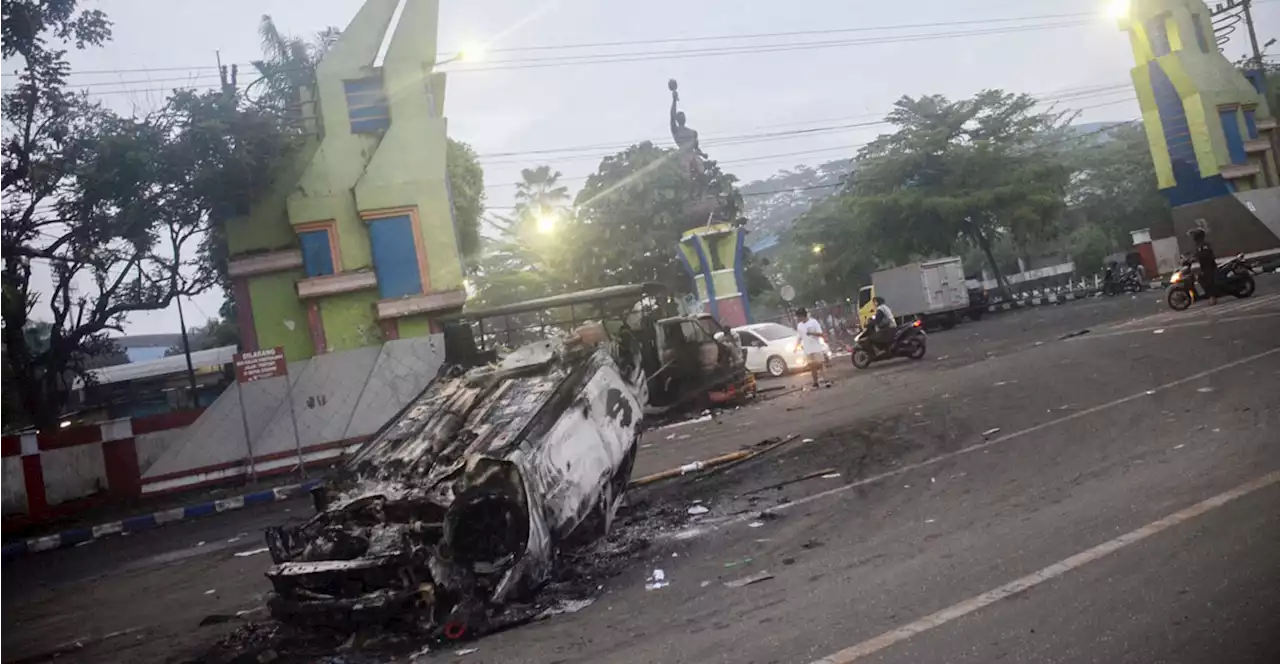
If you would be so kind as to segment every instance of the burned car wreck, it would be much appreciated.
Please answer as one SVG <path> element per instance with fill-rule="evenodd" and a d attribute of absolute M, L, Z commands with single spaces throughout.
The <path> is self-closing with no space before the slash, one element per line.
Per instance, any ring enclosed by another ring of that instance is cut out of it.
<path fill-rule="evenodd" d="M 608 529 L 630 476 L 646 400 L 644 374 L 638 355 L 611 339 L 600 323 L 578 327 L 571 336 L 547 337 L 472 368 L 447 360 L 439 376 L 314 495 L 318 514 L 302 525 L 269 529 L 266 540 L 275 565 L 267 574 L 274 588 L 267 602 L 273 616 L 288 624 L 354 629 L 374 624 L 449 639 L 474 637 L 492 629 L 505 604 L 526 601 L 550 575 L 556 551 L 576 541 L 595 539 Z"/>

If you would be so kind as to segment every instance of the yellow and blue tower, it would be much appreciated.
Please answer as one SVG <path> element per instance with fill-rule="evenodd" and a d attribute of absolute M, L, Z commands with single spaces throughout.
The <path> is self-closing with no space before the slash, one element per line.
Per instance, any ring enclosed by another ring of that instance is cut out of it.
<path fill-rule="evenodd" d="M 1245 77 L 1217 50 L 1209 8 L 1199 0 L 1130 0 L 1118 22 L 1128 32 L 1136 64 L 1131 72 L 1153 158 L 1159 188 L 1174 209 L 1175 232 L 1180 236 L 1191 226 L 1207 227 L 1222 251 L 1249 251 L 1280 247 L 1280 181 L 1276 163 L 1277 141 L 1276 121 L 1265 97 L 1265 80 L 1261 75 Z"/>

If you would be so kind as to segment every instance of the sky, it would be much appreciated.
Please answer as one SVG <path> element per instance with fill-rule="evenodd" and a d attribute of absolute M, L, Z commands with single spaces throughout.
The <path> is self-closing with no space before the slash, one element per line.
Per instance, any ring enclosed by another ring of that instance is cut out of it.
<path fill-rule="evenodd" d="M 441 0 L 437 51 L 448 54 L 483 43 L 484 55 L 478 62 L 449 64 L 445 107 L 450 137 L 470 143 L 482 157 L 489 209 L 500 214 L 510 205 L 520 170 L 545 163 L 562 172 L 562 181 L 574 192 L 604 156 L 642 139 L 669 145 L 667 79 L 677 78 L 689 126 L 699 131 L 705 151 L 745 183 L 781 170 L 849 156 L 887 127 L 861 126 L 879 119 L 903 95 L 941 94 L 960 99 L 987 87 L 1050 96 L 1060 109 L 1080 109 L 1079 122 L 1131 120 L 1140 114 L 1127 78 L 1133 63 L 1126 36 L 1107 15 L 1108 0 L 917 0 L 904 4 L 860 0 L 646 0 Z M 329 26 L 346 27 L 362 0 L 90 0 L 81 6 L 101 8 L 113 23 L 113 41 L 103 47 L 70 54 L 74 82 L 120 113 L 144 112 L 161 106 L 170 87 L 216 85 L 216 61 L 241 64 L 242 84 L 260 50 L 256 26 L 267 13 L 284 33 L 307 37 Z M 134 314 L 125 325 L 129 334 L 177 332 L 177 310 Z M 1261 41 L 1280 33 L 1280 0 L 1255 0 L 1255 20 Z M 672 57 L 569 66 L 550 57 L 657 52 Z M 222 292 L 211 292 L 183 301 L 189 326 L 217 314 Z M 1244 53 L 1248 42 L 1240 29 L 1224 51 L 1232 59 Z M 729 56 L 707 51 L 744 46 Z M 819 41 L 822 47 L 775 48 Z M 747 35 L 799 33 L 765 38 L 743 38 Z M 617 42 L 640 42 L 613 46 L 577 46 Z M 6 85 L 13 78 L 6 62 Z"/>

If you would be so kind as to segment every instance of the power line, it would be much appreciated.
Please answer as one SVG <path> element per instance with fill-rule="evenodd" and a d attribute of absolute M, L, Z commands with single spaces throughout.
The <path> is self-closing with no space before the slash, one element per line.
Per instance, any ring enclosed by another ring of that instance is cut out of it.
<path fill-rule="evenodd" d="M 1065 23 L 990 29 L 986 30 L 941 32 L 893 37 L 757 46 L 743 46 L 712 49 L 678 50 L 628 54 L 615 54 L 584 56 L 563 56 L 541 59 L 535 58 L 493 62 L 491 66 L 481 64 L 472 67 L 460 62 L 450 73 L 463 73 L 518 70 L 539 68 L 684 59 L 696 57 L 701 58 L 735 55 L 747 55 L 884 44 L 889 44 L 1046 30 L 1089 25 L 1086 20 Z"/>
<path fill-rule="evenodd" d="M 559 44 L 547 44 L 493 48 L 487 50 L 494 53 L 561 50 L 678 43 L 758 39 L 823 35 L 945 27 L 967 25 L 1049 20 L 1054 19 L 1077 19 L 1093 17 L 1093 13 L 1046 14 L 1014 17 L 997 17 L 956 21 L 917 23 L 790 31 L 780 32 L 713 35 L 613 41 L 608 42 Z M 104 75 L 109 74 L 190 71 L 217 71 L 217 67 L 210 65 L 84 70 L 73 71 L 71 75 Z M 457 52 L 437 53 L 437 58 L 441 59 L 456 56 Z M 251 67 L 253 63 L 238 63 L 244 67 Z"/>
<path fill-rule="evenodd" d="M 822 29 L 767 33 L 757 33 L 684 37 L 556 45 L 537 45 L 518 47 L 509 47 L 490 49 L 491 52 L 511 52 L 590 48 L 608 48 L 622 46 L 691 42 L 718 41 L 740 39 L 754 39 L 882 31 L 942 27 L 952 27 L 958 25 L 1001 23 L 1067 18 L 1082 18 L 1094 16 L 1090 13 L 1070 13 L 1066 14 L 1051 14 L 1017 17 L 1006 17 L 942 22 Z"/>
<path fill-rule="evenodd" d="M 864 146 L 868 143 L 853 144 L 771 154 L 738 159 L 724 160 L 716 160 L 717 165 L 732 165 L 772 159 L 818 154 L 826 152 L 855 150 Z M 1139 121 L 1140 120 L 1130 120 L 1080 134 L 1070 136 L 1044 144 L 1039 147 L 1046 147 L 1080 139 L 1100 133 L 1112 130 L 1121 125 Z M 1137 97 L 1131 96 L 1123 99 L 1115 100 L 1079 107 L 1073 110 L 1085 110 L 1135 101 Z M 590 175 L 557 178 L 557 183 L 585 181 Z M 515 206 L 486 206 L 486 209 L 505 210 L 512 210 Z M 849 156 L 850 160 L 857 158 Z M 754 196 L 762 194 L 750 194 Z"/>
<path fill-rule="evenodd" d="M 481 154 L 477 156 L 485 166 L 496 166 L 527 163 L 528 159 L 510 159 L 516 157 L 559 155 L 563 153 L 591 153 L 587 154 L 548 157 L 539 161 L 545 163 L 580 161 L 600 158 L 599 152 L 621 150 L 646 141 L 663 145 L 667 140 L 647 138 L 628 142 L 617 142 L 580 146 Z M 844 131 L 889 124 L 885 119 L 872 121 L 849 123 L 811 128 L 717 136 L 708 138 L 700 142 L 703 147 L 723 147 Z M 1076 100 L 1131 91 L 1130 82 L 1077 89 L 1068 89 L 1055 94 L 1032 95 L 1039 103 Z M 884 112 L 852 117 L 885 117 Z M 773 125 L 773 127 L 783 127 L 791 125 Z"/>

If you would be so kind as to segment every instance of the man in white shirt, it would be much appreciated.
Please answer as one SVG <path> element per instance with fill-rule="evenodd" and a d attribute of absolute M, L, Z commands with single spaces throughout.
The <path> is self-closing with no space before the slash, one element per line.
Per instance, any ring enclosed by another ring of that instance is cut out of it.
<path fill-rule="evenodd" d="M 798 322 L 797 333 L 799 337 L 802 351 L 805 355 L 808 369 L 812 374 L 814 388 L 830 382 L 825 380 L 825 348 L 823 342 L 825 336 L 819 322 L 809 317 L 806 309 L 800 307 L 796 312 Z M 820 384 L 820 374 L 823 378 Z"/>

